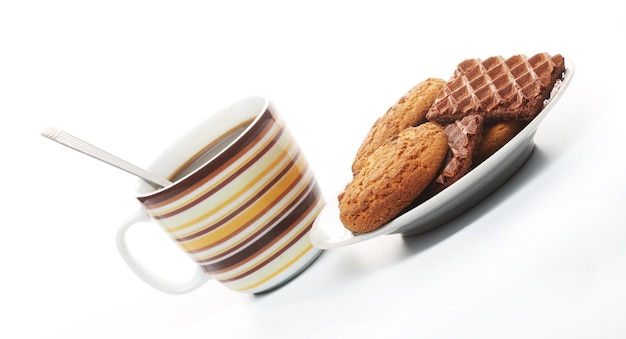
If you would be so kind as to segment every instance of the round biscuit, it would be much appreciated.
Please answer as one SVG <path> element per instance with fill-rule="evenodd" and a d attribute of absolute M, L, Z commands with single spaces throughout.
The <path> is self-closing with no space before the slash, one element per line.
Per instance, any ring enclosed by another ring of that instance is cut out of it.
<path fill-rule="evenodd" d="M 500 121 L 484 129 L 483 133 L 482 140 L 477 146 L 474 152 L 472 163 L 476 166 L 481 163 L 499 149 L 517 134 L 525 124 L 521 121 L 515 120 L 509 120 L 507 121 Z"/>
<path fill-rule="evenodd" d="M 409 127 L 387 141 L 373 152 L 364 163 L 362 168 L 353 178 L 339 197 L 340 218 L 345 227 L 353 232 L 362 233 L 374 230 L 393 219 L 415 199 L 428 185 L 438 173 L 448 151 L 448 143 L 442 127 L 429 121 L 416 127 Z"/>
<path fill-rule="evenodd" d="M 396 135 L 405 129 L 412 126 L 416 126 L 426 121 L 426 114 L 433 103 L 438 93 L 445 83 L 444 79 L 433 78 L 429 78 L 413 87 L 404 95 L 391 107 L 387 111 L 382 117 L 378 119 L 370 129 L 357 152 L 352 165 L 352 169 L 353 173 L 359 172 L 366 158 L 385 142 L 389 138 Z"/>

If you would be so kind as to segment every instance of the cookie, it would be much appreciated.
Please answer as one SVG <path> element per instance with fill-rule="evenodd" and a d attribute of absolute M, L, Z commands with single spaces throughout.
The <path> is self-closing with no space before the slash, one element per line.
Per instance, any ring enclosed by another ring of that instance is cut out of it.
<path fill-rule="evenodd" d="M 394 218 L 413 201 L 426 188 L 439 172 L 448 151 L 448 141 L 442 127 L 433 123 L 427 122 L 415 127 L 409 127 L 389 139 L 379 147 L 364 161 L 362 166 L 339 197 L 339 204 L 340 218 L 345 227 L 353 232 L 362 233 L 369 232 L 378 228 Z"/>
<path fill-rule="evenodd" d="M 517 134 L 525 125 L 522 121 L 510 120 L 508 121 L 499 121 L 489 125 L 490 126 L 485 126 L 482 140 L 478 145 L 474 153 L 473 160 L 473 167 L 477 166 L 499 149 Z"/>
<path fill-rule="evenodd" d="M 403 130 L 409 127 L 418 125 L 425 122 L 426 114 L 433 103 L 437 94 L 445 83 L 444 79 L 430 78 L 415 86 L 399 99 L 399 101 L 389 108 L 385 114 L 374 123 L 357 152 L 352 165 L 352 172 L 357 173 L 361 168 L 366 158 L 385 142 L 389 138 L 398 134 Z"/>
<path fill-rule="evenodd" d="M 561 78 L 565 69 L 564 58 L 560 55 L 551 56 L 546 53 L 539 53 L 529 58 L 523 55 L 518 55 L 505 59 L 499 56 L 491 57 L 483 61 L 479 59 L 467 59 L 459 64 L 451 78 L 439 93 L 435 101 L 427 114 L 428 119 L 443 124 L 447 124 L 471 114 L 480 114 L 487 119 L 523 120 L 528 121 L 534 118 L 543 107 L 544 102 L 549 96 L 557 79 Z"/>

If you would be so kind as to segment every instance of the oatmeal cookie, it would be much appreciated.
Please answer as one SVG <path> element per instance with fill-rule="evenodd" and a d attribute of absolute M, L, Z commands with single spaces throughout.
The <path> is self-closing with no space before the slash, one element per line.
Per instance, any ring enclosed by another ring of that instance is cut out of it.
<path fill-rule="evenodd" d="M 445 82 L 444 80 L 436 78 L 429 78 L 415 86 L 399 99 L 399 101 L 389 108 L 386 113 L 375 122 L 357 152 L 352 165 L 352 172 L 355 173 L 361 169 L 366 158 L 371 154 L 389 138 L 398 134 L 403 130 L 409 127 L 418 125 L 426 121 L 425 117 L 428 111 Z"/>
<path fill-rule="evenodd" d="M 448 141 L 442 127 L 429 121 L 416 127 L 410 127 L 390 138 L 373 152 L 364 162 L 362 168 L 356 174 L 339 197 L 340 218 L 345 227 L 353 232 L 362 233 L 374 230 L 393 219 L 415 199 L 426 188 L 439 172 L 448 151 Z"/>

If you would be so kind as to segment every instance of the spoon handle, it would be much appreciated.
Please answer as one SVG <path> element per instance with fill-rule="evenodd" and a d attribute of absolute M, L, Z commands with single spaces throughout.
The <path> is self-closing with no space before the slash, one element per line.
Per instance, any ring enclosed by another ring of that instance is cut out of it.
<path fill-rule="evenodd" d="M 99 160 L 135 175 L 147 181 L 162 187 L 169 186 L 171 182 L 154 174 L 136 166 L 105 151 L 92 145 L 61 130 L 54 128 L 46 128 L 41 134 L 45 137 Z"/>

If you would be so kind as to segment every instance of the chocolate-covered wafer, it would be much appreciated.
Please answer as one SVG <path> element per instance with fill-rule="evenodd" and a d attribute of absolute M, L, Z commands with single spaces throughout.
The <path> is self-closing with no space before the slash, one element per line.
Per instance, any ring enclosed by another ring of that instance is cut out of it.
<path fill-rule="evenodd" d="M 548 98 L 557 79 L 561 78 L 565 70 L 564 59 L 561 55 L 550 56 L 546 53 L 540 53 L 528 58 L 523 55 L 517 55 L 507 59 L 497 56 L 491 57 L 483 61 L 479 59 L 467 59 L 458 65 L 452 77 L 444 86 L 427 114 L 427 118 L 442 124 L 447 124 L 471 114 L 479 114 L 488 119 L 511 119 L 528 121 L 535 117 L 543 107 L 544 101 Z"/>
<path fill-rule="evenodd" d="M 468 172 L 472 167 L 472 161 L 474 150 L 481 141 L 483 124 L 484 120 L 482 116 L 475 114 L 463 118 L 445 126 L 444 131 L 448 141 L 449 149 L 448 155 L 443 165 L 441 170 L 424 195 L 429 197 L 441 191 L 455 182 Z"/>

